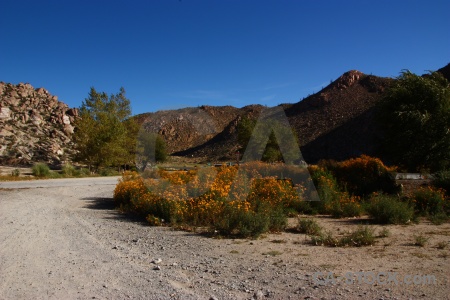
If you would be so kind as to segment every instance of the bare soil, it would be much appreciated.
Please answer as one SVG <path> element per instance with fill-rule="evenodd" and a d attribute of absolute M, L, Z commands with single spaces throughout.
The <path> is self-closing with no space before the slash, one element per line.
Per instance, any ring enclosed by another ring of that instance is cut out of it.
<path fill-rule="evenodd" d="M 113 185 L 88 185 L 74 186 L 0 190 L 0 299 L 219 299 L 448 299 L 450 271 L 450 223 L 437 226 L 424 221 L 406 226 L 373 226 L 378 234 L 385 227 L 391 232 L 389 237 L 379 238 L 375 246 L 337 248 L 311 245 L 309 237 L 303 234 L 288 232 L 266 235 L 256 240 L 211 238 L 194 233 L 179 231 L 166 227 L 150 227 L 137 220 L 128 218 L 115 210 L 112 200 Z M 336 236 L 340 236 L 369 221 L 365 219 L 336 219 L 317 217 L 318 222 Z M 404 278 L 412 280 L 416 274 L 416 282 L 428 275 L 434 276 L 435 283 L 405 283 Z M 428 239 L 424 247 L 414 246 L 415 237 L 421 234 Z M 318 271 L 326 276 L 332 273 L 337 279 L 325 281 L 320 276 L 315 280 Z M 383 272 L 395 274 L 397 282 L 382 276 Z M 380 282 L 372 282 L 371 274 L 379 275 Z M 352 282 L 344 279 L 351 274 Z M 361 273 L 361 283 L 357 278 Z"/>

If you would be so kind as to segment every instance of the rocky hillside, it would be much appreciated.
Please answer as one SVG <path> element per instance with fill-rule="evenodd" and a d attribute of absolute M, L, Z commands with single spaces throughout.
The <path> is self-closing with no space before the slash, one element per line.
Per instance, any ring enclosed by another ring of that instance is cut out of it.
<path fill-rule="evenodd" d="M 381 95 L 393 79 L 378 77 L 364 74 L 358 71 L 349 71 L 340 77 L 318 93 L 314 94 L 295 104 L 286 104 L 282 105 L 290 124 L 298 135 L 303 157 L 308 162 L 316 162 L 320 159 L 325 158 L 343 159 L 364 153 L 375 154 L 376 148 L 377 131 L 374 127 L 373 116 L 373 107 L 381 97 Z M 176 153 L 178 155 L 199 157 L 215 160 L 234 160 L 236 150 L 242 145 L 237 145 L 237 124 L 242 116 L 247 113 L 256 118 L 262 108 L 261 106 L 251 112 L 248 107 L 241 108 L 241 114 L 232 120 L 224 130 L 206 142 L 195 147 Z"/>
<path fill-rule="evenodd" d="M 310 96 L 297 103 L 282 105 L 290 123 L 298 135 L 304 159 L 310 163 L 314 163 L 321 159 L 329 159 L 342 160 L 364 154 L 380 156 L 378 146 L 383 137 L 374 119 L 377 102 L 382 98 L 384 92 L 395 79 L 367 75 L 355 70 L 345 73 L 318 93 Z M 230 107 L 205 107 L 162 112 L 146 115 L 147 119 L 140 119 L 145 127 L 159 133 L 164 136 L 168 143 L 170 152 L 176 155 L 201 158 L 205 161 L 226 160 L 234 160 L 236 150 L 240 148 L 237 141 L 237 125 L 242 116 L 247 114 L 254 117 L 258 116 L 263 106 L 250 106 L 239 109 Z M 183 116 L 183 112 L 188 112 L 192 121 L 201 115 L 200 120 L 188 125 L 188 117 Z M 448 79 L 450 64 L 439 70 Z"/>
<path fill-rule="evenodd" d="M 321 159 L 328 159 L 342 160 L 363 154 L 379 155 L 378 146 L 383 136 L 375 121 L 376 106 L 382 97 L 383 93 L 395 79 L 368 75 L 354 70 L 345 73 L 318 93 L 310 96 L 295 104 L 285 104 L 283 107 L 290 123 L 297 133 L 304 159 L 310 163 L 314 163 Z M 219 113 L 213 116 L 221 125 L 210 131 L 210 134 L 193 142 L 183 138 L 180 134 L 188 135 L 185 129 L 179 130 L 176 122 L 172 122 L 168 131 L 172 133 L 167 137 L 167 130 L 158 130 L 169 142 L 169 148 L 173 154 L 190 157 L 198 157 L 204 160 L 235 160 L 235 152 L 240 146 L 237 141 L 237 124 L 244 114 L 257 117 L 263 106 L 249 106 L 239 109 L 227 107 L 229 111 L 225 112 L 223 107 L 201 107 L 200 110 L 205 110 L 206 115 L 211 116 L 208 110 L 215 109 Z M 439 70 L 449 80 L 450 64 Z M 196 136 L 201 131 L 197 130 Z"/>
<path fill-rule="evenodd" d="M 27 165 L 33 162 L 41 161 L 53 164 L 58 164 L 70 157 L 73 147 L 71 136 L 74 130 L 73 123 L 78 114 L 77 109 L 70 109 L 65 103 L 58 101 L 58 97 L 52 95 L 44 88 L 34 88 L 29 84 L 20 83 L 16 85 L 0 82 L 0 164 L 7 165 Z"/>
<path fill-rule="evenodd" d="M 367 75 L 354 70 L 345 73 L 319 92 L 304 99 L 298 103 L 282 105 L 290 123 L 298 135 L 304 159 L 311 164 L 325 158 L 340 160 L 364 154 L 379 156 L 377 145 L 383 137 L 374 120 L 376 105 L 394 79 Z M 30 162 L 43 161 L 53 164 L 58 164 L 71 157 L 73 146 L 71 137 L 74 130 L 73 123 L 78 114 L 77 109 L 71 109 L 43 88 L 34 89 L 30 84 L 13 85 L 0 82 L 0 164 L 29 164 Z M 237 143 L 237 125 L 243 117 L 257 118 L 264 106 L 258 105 L 251 105 L 241 108 L 226 106 L 206 106 L 154 112 L 134 116 L 144 130 L 158 133 L 165 138 L 170 153 L 178 156 L 193 157 L 206 161 L 235 160 L 235 151 L 244 146 Z M 439 70 L 450 81 L 450 63 Z"/>
<path fill-rule="evenodd" d="M 374 115 L 377 103 L 381 98 L 383 93 L 393 81 L 393 79 L 367 75 L 357 71 L 349 71 L 318 93 L 311 96 L 285 109 L 291 124 L 296 130 L 299 135 L 302 153 L 307 162 L 316 162 L 321 159 L 329 159 L 342 160 L 361 155 L 366 154 L 379 156 L 377 145 L 382 138 L 374 120 Z"/>

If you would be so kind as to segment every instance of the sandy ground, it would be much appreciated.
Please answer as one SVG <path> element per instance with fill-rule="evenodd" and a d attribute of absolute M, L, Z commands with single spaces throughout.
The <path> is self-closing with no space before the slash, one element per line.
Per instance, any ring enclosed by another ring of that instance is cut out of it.
<path fill-rule="evenodd" d="M 424 222 L 417 225 L 401 226 L 386 226 L 391 233 L 390 237 L 380 239 L 375 246 L 356 248 L 335 248 L 310 245 L 308 236 L 293 233 L 269 234 L 257 240 L 208 238 L 194 233 L 173 230 L 166 227 L 150 227 L 115 212 L 111 198 L 115 184 L 97 184 L 87 181 L 76 186 L 58 186 L 35 188 L 0 188 L 0 299 L 449 299 L 450 260 L 450 223 L 437 226 Z M 326 218 L 317 218 L 320 224 L 338 235 L 357 228 L 359 222 L 352 220 L 338 220 Z M 425 247 L 413 246 L 414 235 L 422 234 L 429 239 Z M 438 249 L 438 243 L 447 245 L 445 249 Z M 378 233 L 383 227 L 375 226 Z"/>

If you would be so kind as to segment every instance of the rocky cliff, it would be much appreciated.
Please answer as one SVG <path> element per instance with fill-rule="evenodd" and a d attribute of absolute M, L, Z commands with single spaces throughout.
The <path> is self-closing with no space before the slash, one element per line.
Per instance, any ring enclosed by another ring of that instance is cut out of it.
<path fill-rule="evenodd" d="M 39 161 L 51 164 L 58 164 L 70 158 L 73 151 L 73 144 L 71 137 L 74 131 L 73 124 L 78 115 L 77 109 L 71 109 L 65 103 L 58 101 L 57 96 L 53 96 L 44 88 L 34 88 L 29 84 L 20 83 L 16 85 L 0 82 L 0 164 L 25 165 Z"/>

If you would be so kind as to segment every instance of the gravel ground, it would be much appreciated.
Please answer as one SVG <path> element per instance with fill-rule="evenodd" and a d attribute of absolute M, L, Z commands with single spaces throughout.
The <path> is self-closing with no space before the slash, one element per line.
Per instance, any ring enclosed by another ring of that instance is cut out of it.
<path fill-rule="evenodd" d="M 375 246 L 358 248 L 334 248 L 309 245 L 306 235 L 291 233 L 269 234 L 257 240 L 239 239 L 216 239 L 163 227 L 150 227 L 120 214 L 114 210 L 112 200 L 113 184 L 75 181 L 76 186 L 56 186 L 36 188 L 0 188 L 0 299 L 449 299 L 450 257 L 450 223 L 437 226 L 424 222 L 418 225 L 400 226 L 387 226 L 392 236 L 380 240 Z M 338 235 L 357 227 L 356 221 L 318 218 L 320 224 Z M 405 284 L 403 280 L 408 275 L 433 275 L 436 283 L 425 284 L 423 276 L 420 284 Z M 352 275 L 347 282 L 341 277 L 331 280 L 315 280 L 316 271 L 337 276 Z M 421 233 L 429 239 L 425 247 L 413 246 L 414 236 Z M 372 274 L 379 275 L 380 282 L 372 282 Z M 438 249 L 437 243 L 447 244 L 446 249 Z M 380 276 L 391 271 L 392 278 Z"/>

